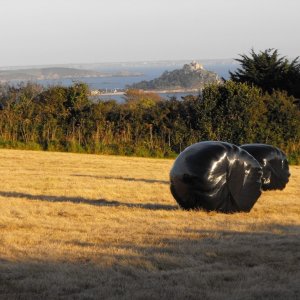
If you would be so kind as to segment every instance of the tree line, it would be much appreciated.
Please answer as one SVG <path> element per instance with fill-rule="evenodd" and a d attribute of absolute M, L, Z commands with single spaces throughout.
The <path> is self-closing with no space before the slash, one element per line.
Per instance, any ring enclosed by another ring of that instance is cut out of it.
<path fill-rule="evenodd" d="M 266 90 L 248 82 L 238 82 L 238 80 L 229 80 L 221 84 L 213 84 L 206 86 L 198 96 L 189 95 L 180 99 L 173 98 L 165 99 L 154 93 L 149 93 L 138 90 L 128 90 L 124 96 L 124 103 L 119 103 L 113 100 L 96 102 L 91 99 L 88 85 L 81 83 L 74 83 L 71 87 L 55 86 L 44 87 L 30 83 L 17 86 L 0 85 L 0 147 L 95 153 L 160 157 L 174 157 L 187 146 L 203 140 L 218 140 L 227 141 L 238 145 L 245 143 L 268 143 L 279 147 L 288 154 L 290 162 L 300 163 L 300 112 L 294 97 L 290 92 L 278 89 Z"/>

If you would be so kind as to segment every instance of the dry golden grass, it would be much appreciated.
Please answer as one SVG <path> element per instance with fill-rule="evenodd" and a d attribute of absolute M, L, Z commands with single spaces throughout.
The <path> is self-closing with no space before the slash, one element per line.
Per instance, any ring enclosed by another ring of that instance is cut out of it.
<path fill-rule="evenodd" d="M 7 150 L 0 150 L 0 171 L 1 175 L 0 198 L 0 299 L 7 299 L 300 299 L 300 203 L 300 166 L 291 167 L 292 176 L 285 191 L 264 192 L 250 213 L 226 214 L 179 210 L 169 191 L 168 176 L 173 160 L 164 160 L 76 154 Z"/>

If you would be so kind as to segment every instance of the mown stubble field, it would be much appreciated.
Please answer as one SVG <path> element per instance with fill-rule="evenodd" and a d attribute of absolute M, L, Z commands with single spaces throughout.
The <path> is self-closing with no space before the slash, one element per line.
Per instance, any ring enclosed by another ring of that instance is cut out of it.
<path fill-rule="evenodd" d="M 184 211 L 178 208 L 169 191 L 168 173 L 174 161 L 170 160 L 27 151 L 0 150 L 0 299 L 300 299 L 300 166 L 291 167 L 292 176 L 285 191 L 264 192 L 250 213 L 226 214 L 197 211 Z"/>

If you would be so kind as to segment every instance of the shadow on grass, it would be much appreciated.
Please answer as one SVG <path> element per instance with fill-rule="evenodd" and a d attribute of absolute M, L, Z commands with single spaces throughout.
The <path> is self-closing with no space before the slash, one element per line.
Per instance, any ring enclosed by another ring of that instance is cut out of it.
<path fill-rule="evenodd" d="M 167 184 L 171 183 L 169 181 L 161 180 L 147 179 L 141 178 L 137 178 L 118 176 L 108 176 L 90 175 L 80 174 L 76 174 L 71 176 L 78 177 L 85 177 L 101 179 L 106 179 L 111 180 L 111 179 L 115 180 L 130 181 L 138 182 L 151 183 L 156 183 Z"/>
<path fill-rule="evenodd" d="M 86 199 L 82 197 L 69 197 L 63 196 L 41 195 L 34 195 L 25 193 L 0 191 L 0 196 L 8 198 L 24 198 L 28 200 L 46 201 L 51 202 L 69 202 L 79 204 L 77 203 L 99 206 L 121 207 L 138 208 L 150 210 L 174 210 L 178 209 L 178 206 L 174 205 L 155 204 L 149 203 L 143 203 L 139 204 L 123 202 L 116 200 L 107 200 L 102 198 L 93 200 L 91 199 Z"/>
<path fill-rule="evenodd" d="M 166 232 L 160 234 L 160 244 L 145 239 L 141 245 L 138 241 L 128 242 L 126 237 L 105 243 L 101 240 L 92 245 L 79 240 L 65 240 L 69 246 L 92 247 L 96 253 L 77 250 L 76 258 L 70 252 L 70 261 L 66 256 L 60 260 L 52 261 L 46 257 L 42 260 L 32 258 L 22 261 L 0 259 L 0 299 L 167 299 L 231 299 L 235 300 L 242 299 L 299 299 L 299 249 L 300 243 L 299 236 L 300 226 L 269 224 L 254 232 L 243 232 L 224 230 L 202 230 L 193 229 L 177 237 Z M 101 248 L 97 255 L 97 247 Z M 101 260 L 98 259 L 101 252 Z"/>

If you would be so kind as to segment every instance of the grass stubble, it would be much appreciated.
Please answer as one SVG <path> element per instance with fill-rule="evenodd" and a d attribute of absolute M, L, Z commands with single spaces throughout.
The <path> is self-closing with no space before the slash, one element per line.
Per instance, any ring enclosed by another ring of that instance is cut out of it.
<path fill-rule="evenodd" d="M 10 150 L 1 149 L 0 154 L 0 299 L 203 299 L 300 299 L 300 186 L 300 166 L 291 167 L 292 176 L 286 190 L 264 192 L 250 213 L 227 214 L 199 211 L 184 211 L 178 208 L 169 191 L 168 175 L 173 162 L 169 160 L 45 152 Z"/>

